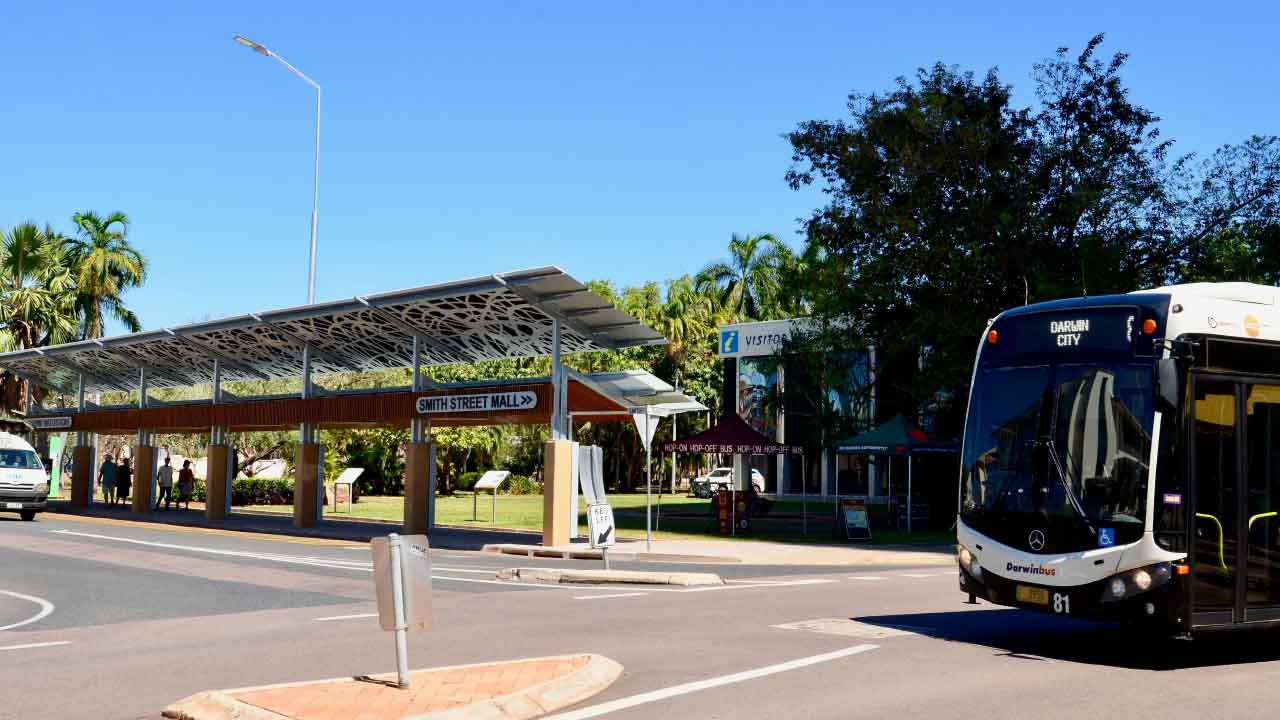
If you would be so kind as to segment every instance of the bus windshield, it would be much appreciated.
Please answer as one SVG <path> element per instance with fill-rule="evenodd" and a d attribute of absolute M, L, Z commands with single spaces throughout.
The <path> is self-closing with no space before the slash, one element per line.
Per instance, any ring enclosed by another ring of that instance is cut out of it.
<path fill-rule="evenodd" d="M 1143 529 L 1152 418 L 1152 372 L 1149 365 L 1101 363 L 984 368 L 976 374 L 966 428 L 961 494 L 961 516 L 970 527 L 1006 544 L 1033 552 L 1071 552 L 1137 540 Z M 1039 547 L 1029 547 L 1029 532 L 1039 529 L 1044 534 Z"/>

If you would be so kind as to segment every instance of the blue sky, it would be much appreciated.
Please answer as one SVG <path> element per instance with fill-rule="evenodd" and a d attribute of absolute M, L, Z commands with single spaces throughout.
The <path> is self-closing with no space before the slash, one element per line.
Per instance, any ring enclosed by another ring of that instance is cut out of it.
<path fill-rule="evenodd" d="M 1026 3 L 707 2 L 87 3 L 0 3 L 0 158 L 0 229 L 29 218 L 68 231 L 75 210 L 126 211 L 133 220 L 131 239 L 151 260 L 151 278 L 128 298 L 148 329 L 305 301 L 305 266 L 311 196 L 313 95 L 307 86 L 271 61 L 231 42 L 237 32 L 269 46 L 323 85 L 318 298 L 329 299 L 540 265 L 557 264 L 581 279 L 606 278 L 623 285 L 678 276 L 722 255 L 730 232 L 771 232 L 796 243 L 797 220 L 822 203 L 818 192 L 791 192 L 782 180 L 791 158 L 783 134 L 804 119 L 841 117 L 848 92 L 886 89 L 895 77 L 938 60 L 981 71 L 996 65 L 1022 104 L 1032 102 L 1031 65 L 1063 44 L 1079 49 L 1094 32 L 1108 32 L 1107 50 L 1132 54 L 1126 77 L 1135 99 L 1157 112 L 1177 151 L 1206 153 L 1222 144 L 1277 131 L 1275 31 L 1280 11 L 1262 4 L 1169 3 L 1123 10 L 1072 2 L 1068 12 Z"/>

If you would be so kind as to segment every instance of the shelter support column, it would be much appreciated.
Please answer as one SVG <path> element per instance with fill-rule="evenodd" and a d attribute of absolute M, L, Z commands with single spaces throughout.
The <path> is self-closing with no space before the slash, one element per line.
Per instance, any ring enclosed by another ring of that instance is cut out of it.
<path fill-rule="evenodd" d="M 410 442 L 405 446 L 405 473 L 403 534 L 429 534 L 434 526 L 434 502 L 436 491 L 436 445 L 427 441 L 429 422 L 415 417 L 411 422 Z"/>
<path fill-rule="evenodd" d="M 155 449 L 151 444 L 151 433 L 141 429 L 133 452 L 134 466 L 134 474 L 132 492 L 132 512 L 143 514 L 150 512 L 153 499 L 153 489 L 156 482 L 156 456 Z"/>
<path fill-rule="evenodd" d="M 76 445 L 73 451 L 73 459 L 71 485 L 71 505 L 77 507 L 85 507 L 89 506 L 92 490 L 93 470 L 94 466 L 93 457 L 93 448 L 89 441 L 87 433 L 76 433 Z"/>
<path fill-rule="evenodd" d="M 315 442 L 314 427 L 309 424 L 302 424 L 296 454 L 296 475 L 294 483 L 293 504 L 294 527 L 302 528 L 315 526 L 320 520 L 322 509 L 320 501 L 322 462 L 322 450 L 319 444 Z"/>
<path fill-rule="evenodd" d="M 205 484 L 206 495 L 205 516 L 210 522 L 223 522 L 229 512 L 228 490 L 234 465 L 229 446 L 226 442 L 226 433 L 224 428 L 214 427 L 211 433 L 211 443 L 208 449 Z"/>
<path fill-rule="evenodd" d="M 570 542 L 578 509 L 570 506 L 568 499 L 572 491 L 572 443 L 567 440 L 550 440 L 544 445 L 543 532 L 542 544 L 548 547 L 566 545 Z"/>

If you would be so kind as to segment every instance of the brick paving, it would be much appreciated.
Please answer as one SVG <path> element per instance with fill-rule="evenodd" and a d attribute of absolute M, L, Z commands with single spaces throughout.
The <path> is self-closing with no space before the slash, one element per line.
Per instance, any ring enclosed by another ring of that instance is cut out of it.
<path fill-rule="evenodd" d="M 374 676 L 368 680 L 340 680 L 250 691 L 232 694 L 237 700 L 298 720 L 385 720 L 452 709 L 514 693 L 570 674 L 587 665 L 589 656 L 538 659 L 465 667 L 410 672 L 410 689 L 402 690 L 396 688 L 396 674 Z"/>

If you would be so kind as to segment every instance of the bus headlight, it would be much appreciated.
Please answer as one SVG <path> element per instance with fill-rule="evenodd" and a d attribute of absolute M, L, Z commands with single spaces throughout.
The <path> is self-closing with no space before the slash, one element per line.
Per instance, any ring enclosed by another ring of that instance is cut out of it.
<path fill-rule="evenodd" d="M 34 485 L 33 490 L 38 494 L 47 494 L 49 487 L 47 483 L 38 483 Z"/>
<path fill-rule="evenodd" d="M 1114 577 L 1104 585 L 1101 602 L 1105 603 L 1119 601 L 1158 587 L 1168 582 L 1174 575 L 1171 563 L 1160 563 L 1153 565 L 1125 572 Z"/>
<path fill-rule="evenodd" d="M 1131 575 L 1132 581 L 1136 588 L 1140 591 L 1147 591 L 1152 585 L 1152 576 L 1146 571 L 1141 569 L 1136 571 Z"/>
<path fill-rule="evenodd" d="M 973 558 L 972 554 L 965 547 L 960 546 L 958 553 L 959 562 L 966 570 L 970 568 Z"/>
<path fill-rule="evenodd" d="M 1127 588 L 1126 584 L 1123 578 L 1114 578 L 1108 585 L 1108 589 L 1111 599 L 1120 599 L 1125 596 Z"/>

